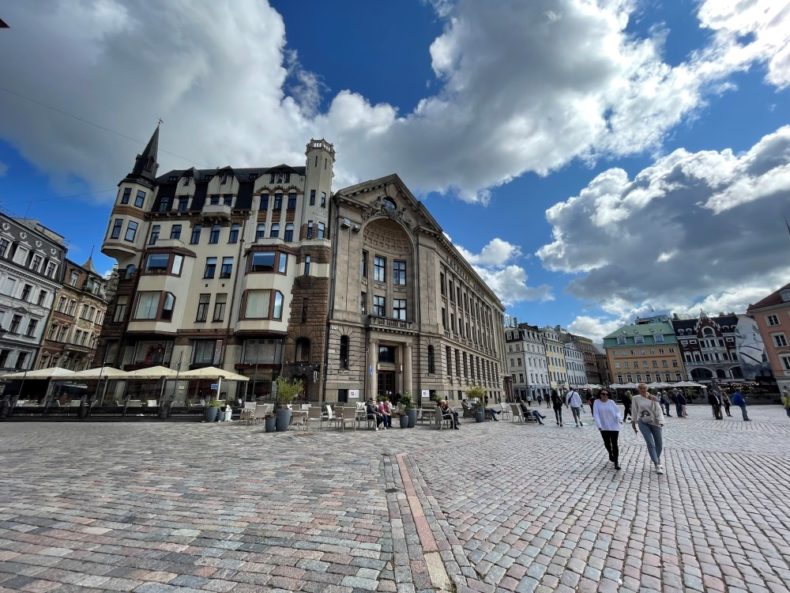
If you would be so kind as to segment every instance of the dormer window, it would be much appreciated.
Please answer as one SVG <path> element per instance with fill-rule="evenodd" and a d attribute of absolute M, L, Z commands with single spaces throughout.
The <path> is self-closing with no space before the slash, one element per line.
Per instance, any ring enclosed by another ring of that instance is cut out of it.
<path fill-rule="evenodd" d="M 210 205 L 219 205 L 220 203 L 220 196 L 217 194 L 215 194 L 210 196 Z"/>
<path fill-rule="evenodd" d="M 790 290 L 783 290 L 781 291 L 780 292 L 780 297 L 783 303 L 784 302 L 790 302 Z"/>
<path fill-rule="evenodd" d="M 168 177 L 168 182 L 177 182 L 178 177 L 174 175 Z"/>

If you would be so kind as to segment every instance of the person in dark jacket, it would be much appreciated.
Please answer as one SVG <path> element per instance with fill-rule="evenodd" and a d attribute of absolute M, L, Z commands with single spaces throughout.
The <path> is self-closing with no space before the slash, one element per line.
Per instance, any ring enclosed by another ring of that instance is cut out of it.
<path fill-rule="evenodd" d="M 747 414 L 745 398 L 740 390 L 736 390 L 732 398 L 732 403 L 737 406 L 741 409 L 743 421 L 750 421 Z"/>
<path fill-rule="evenodd" d="M 625 394 L 623 397 L 624 410 L 623 417 L 623 422 L 626 422 L 631 415 L 632 394 L 630 390 L 626 390 Z"/>
<path fill-rule="evenodd" d="M 712 409 L 714 419 L 719 420 L 723 420 L 721 409 L 721 399 L 718 394 L 717 390 L 710 388 L 708 395 L 708 402 Z"/>
<path fill-rule="evenodd" d="M 563 401 L 556 390 L 556 389 L 551 389 L 551 400 L 555 416 L 556 424 L 563 427 L 562 414 Z"/>
<path fill-rule="evenodd" d="M 369 398 L 366 404 L 366 409 L 367 419 L 375 419 L 375 425 L 374 430 L 377 431 L 384 421 L 383 415 L 379 412 L 378 408 L 374 402 L 372 398 Z"/>

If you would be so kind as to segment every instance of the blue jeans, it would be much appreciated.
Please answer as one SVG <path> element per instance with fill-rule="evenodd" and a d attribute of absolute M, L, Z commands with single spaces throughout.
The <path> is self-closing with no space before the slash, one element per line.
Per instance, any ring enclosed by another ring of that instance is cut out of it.
<path fill-rule="evenodd" d="M 748 415 L 746 409 L 746 404 L 739 406 L 741 410 L 743 420 L 745 421 L 749 420 Z"/>
<path fill-rule="evenodd" d="M 654 464 L 659 464 L 663 446 L 662 437 L 662 427 L 645 423 L 640 420 L 638 423 L 639 428 L 646 443 L 649 455 Z"/>

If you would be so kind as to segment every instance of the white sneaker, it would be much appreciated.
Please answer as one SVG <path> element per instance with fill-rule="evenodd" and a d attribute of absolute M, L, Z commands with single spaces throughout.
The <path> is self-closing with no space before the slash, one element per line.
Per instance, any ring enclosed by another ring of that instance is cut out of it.
<path fill-rule="evenodd" d="M 378 427 L 376 426 L 374 426 L 374 431 L 378 431 Z"/>
<path fill-rule="evenodd" d="M 663 466 L 661 464 L 657 464 L 656 467 L 656 473 L 661 474 L 665 474 Z"/>

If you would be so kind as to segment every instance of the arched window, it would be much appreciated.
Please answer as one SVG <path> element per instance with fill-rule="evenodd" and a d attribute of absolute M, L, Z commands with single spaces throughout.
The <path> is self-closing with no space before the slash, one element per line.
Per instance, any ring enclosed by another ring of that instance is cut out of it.
<path fill-rule="evenodd" d="M 349 344 L 350 340 L 348 335 L 343 335 L 340 339 L 340 366 L 345 369 L 349 368 Z"/>
<path fill-rule="evenodd" d="M 278 223 L 274 223 L 271 227 L 270 232 L 270 238 L 278 238 L 279 236 L 280 225 Z"/>
<path fill-rule="evenodd" d="M 428 347 L 428 374 L 435 374 L 435 364 L 434 347 L 430 345 Z"/>
<path fill-rule="evenodd" d="M 296 362 L 310 362 L 310 340 L 303 337 L 301 337 L 296 340 L 295 358 Z"/>
<path fill-rule="evenodd" d="M 129 279 L 134 278 L 135 275 L 137 270 L 136 266 L 134 264 L 130 264 L 126 267 L 125 274 L 125 279 Z"/>
<path fill-rule="evenodd" d="M 707 327 L 703 329 L 703 336 L 708 337 L 714 337 L 715 333 L 713 329 L 709 327 Z"/>

